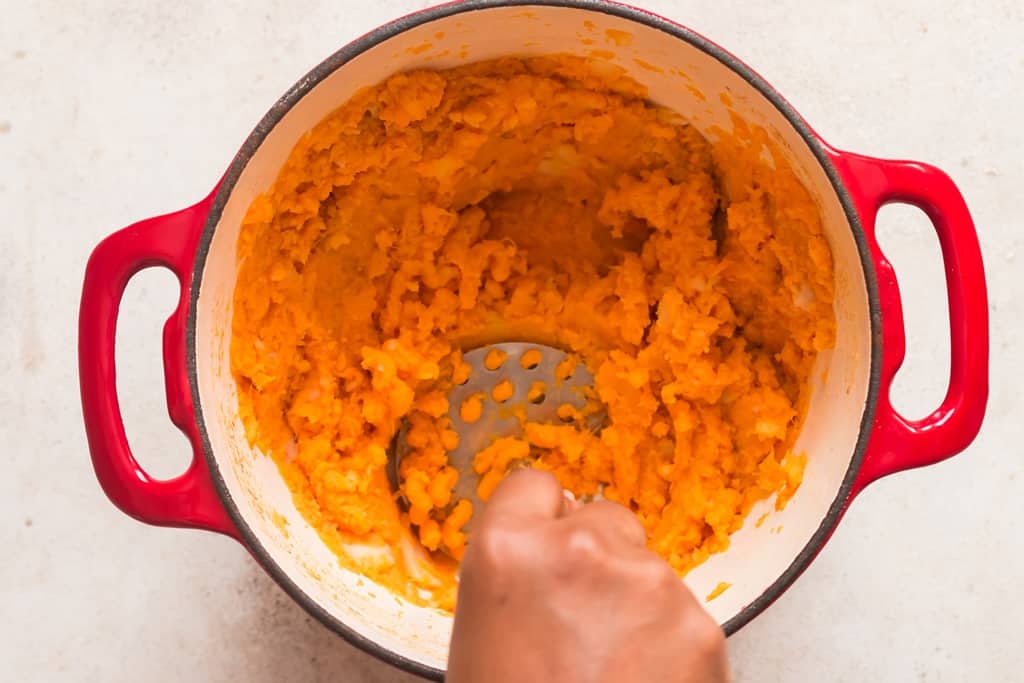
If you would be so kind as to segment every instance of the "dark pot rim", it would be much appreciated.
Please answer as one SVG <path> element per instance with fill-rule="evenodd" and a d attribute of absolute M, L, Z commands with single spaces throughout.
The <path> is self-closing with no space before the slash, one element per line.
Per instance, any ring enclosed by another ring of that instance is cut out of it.
<path fill-rule="evenodd" d="M 685 27 L 642 9 L 600 0 L 466 0 L 419 11 L 382 26 L 343 47 L 306 74 L 278 100 L 251 133 L 234 158 L 216 194 L 198 244 L 192 277 L 186 332 L 186 362 L 195 417 L 210 475 L 226 510 L 247 547 L 276 582 L 310 614 L 358 648 L 401 669 L 426 678 L 443 680 L 444 671 L 405 657 L 365 637 L 335 617 L 301 589 L 273 559 L 244 519 L 226 486 L 211 447 L 203 415 L 196 368 L 196 313 L 204 268 L 214 232 L 226 204 L 246 165 L 278 122 L 301 99 L 337 69 L 369 49 L 405 31 L 441 18 L 468 12 L 510 6 L 550 6 L 587 10 L 624 18 L 664 32 L 686 42 L 721 62 L 769 100 L 796 130 L 820 163 L 839 199 L 854 236 L 866 282 L 870 312 L 872 349 L 868 393 L 853 457 L 839 489 L 819 527 L 789 566 L 762 594 L 722 625 L 726 635 L 732 635 L 773 603 L 807 567 L 827 541 L 845 509 L 869 441 L 879 389 L 881 361 L 881 315 L 875 270 L 857 210 L 823 143 L 787 101 L 759 75 L 723 48 Z"/>

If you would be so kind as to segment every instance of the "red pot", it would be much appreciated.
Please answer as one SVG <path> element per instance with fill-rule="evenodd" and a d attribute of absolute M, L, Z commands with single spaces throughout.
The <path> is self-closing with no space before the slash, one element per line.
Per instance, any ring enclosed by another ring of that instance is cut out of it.
<path fill-rule="evenodd" d="M 229 364 L 230 313 L 236 266 L 235 245 L 243 213 L 257 193 L 267 189 L 298 137 L 360 88 L 415 66 L 445 67 L 511 53 L 589 53 L 594 42 L 651 91 L 651 98 L 683 113 L 710 138 L 735 115 L 767 129 L 819 204 L 835 261 L 837 336 L 836 350 L 821 355 L 810 408 L 797 447 L 809 454 L 804 483 L 784 511 L 776 512 L 767 501 L 750 515 L 772 514 L 767 525 L 746 524 L 726 551 L 697 568 L 685 580 L 701 596 L 722 580 L 733 587 L 706 607 L 731 634 L 775 601 L 818 553 L 855 496 L 869 483 L 894 472 L 936 463 L 966 448 L 979 431 L 987 401 L 988 327 L 985 278 L 975 229 L 960 192 L 944 172 L 922 163 L 880 160 L 836 150 L 823 141 L 776 91 L 734 56 L 690 30 L 641 10 L 596 0 L 472 1 L 425 10 L 384 26 L 340 50 L 296 83 L 260 122 L 208 198 L 177 213 L 142 221 L 111 235 L 96 248 L 87 266 L 81 306 L 79 350 L 83 409 L 95 471 L 109 498 L 126 513 L 146 523 L 220 531 L 243 543 L 280 585 L 312 614 L 358 646 L 409 671 L 440 678 L 445 664 L 451 617 L 409 604 L 341 567 L 296 509 L 272 461 L 248 446 L 237 413 L 237 399 Z M 194 444 L 194 459 L 185 474 L 167 481 L 152 480 L 133 458 L 122 424 L 115 384 L 114 343 L 119 302 L 128 281 L 138 270 L 160 264 L 176 272 L 182 296 L 164 331 L 164 357 L 169 413 Z M 940 239 L 947 277 L 952 359 L 949 389 L 941 405 L 923 420 L 909 421 L 892 409 L 888 389 L 906 351 L 901 306 L 895 273 L 875 242 L 875 216 L 890 201 L 916 205 L 929 216 Z"/>

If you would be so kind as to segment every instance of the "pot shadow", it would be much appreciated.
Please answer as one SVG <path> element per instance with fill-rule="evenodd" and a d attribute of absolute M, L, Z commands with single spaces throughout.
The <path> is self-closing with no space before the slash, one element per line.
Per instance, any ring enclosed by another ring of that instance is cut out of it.
<path fill-rule="evenodd" d="M 300 681 L 314 683 L 337 683 L 345 681 L 372 683 L 422 683 L 423 679 L 404 672 L 367 654 L 353 646 L 308 614 L 281 589 L 253 560 L 249 559 L 239 573 L 236 589 L 240 600 L 248 604 L 248 609 L 239 610 L 239 619 L 225 645 L 231 649 L 232 668 L 238 667 L 231 679 L 259 683 L 286 681 Z"/>

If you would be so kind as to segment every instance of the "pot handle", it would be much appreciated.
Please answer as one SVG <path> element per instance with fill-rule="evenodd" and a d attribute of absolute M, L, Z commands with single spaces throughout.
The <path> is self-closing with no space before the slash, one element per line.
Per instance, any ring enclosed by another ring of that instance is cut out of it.
<path fill-rule="evenodd" d="M 86 268 L 79 316 L 79 373 L 84 420 L 95 473 L 105 493 L 118 508 L 138 520 L 154 525 L 205 529 L 237 537 L 237 531 L 225 511 L 211 481 L 194 417 L 185 359 L 185 322 L 189 303 L 190 281 L 198 238 L 207 217 L 215 190 L 206 199 L 184 210 L 138 222 L 106 238 L 94 249 Z M 114 345 L 119 306 L 129 279 L 144 268 L 164 266 L 175 274 L 181 286 L 178 305 L 163 327 L 163 349 L 168 415 L 192 443 L 193 458 L 185 473 L 165 481 L 151 478 L 133 457 L 126 436 L 117 395 Z"/>
<path fill-rule="evenodd" d="M 988 395 L 988 366 L 989 344 L 988 311 L 985 277 L 977 234 L 965 201 L 953 181 L 942 170 L 919 162 L 882 160 L 849 153 L 831 153 L 856 204 L 875 265 L 878 282 L 883 353 L 879 393 L 871 439 L 853 490 L 854 495 L 873 481 L 896 472 L 937 463 L 964 450 L 978 434 L 984 417 Z M 904 359 L 906 342 L 901 301 L 895 271 L 878 246 L 875 231 L 877 212 L 884 205 L 898 202 L 916 206 L 930 218 L 940 242 L 946 276 L 951 336 L 951 374 L 945 398 L 936 410 L 921 420 L 907 420 L 893 408 L 890 398 L 891 383 Z"/>

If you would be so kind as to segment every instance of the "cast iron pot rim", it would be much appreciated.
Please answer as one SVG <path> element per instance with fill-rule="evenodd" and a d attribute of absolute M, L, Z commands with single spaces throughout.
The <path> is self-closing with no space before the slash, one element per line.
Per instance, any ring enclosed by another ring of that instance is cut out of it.
<path fill-rule="evenodd" d="M 865 277 L 869 301 L 872 348 L 868 392 L 854 454 L 839 490 L 817 530 L 785 571 L 767 589 L 722 626 L 727 635 L 732 635 L 775 601 L 807 567 L 826 542 L 845 508 L 869 441 L 879 388 L 882 348 L 880 307 L 874 266 L 858 214 L 838 172 L 832 164 L 821 140 L 782 96 L 750 68 L 722 48 L 685 27 L 642 9 L 600 0 L 467 0 L 422 10 L 382 26 L 343 47 L 306 74 L 278 100 L 251 133 L 234 158 L 216 194 L 199 240 L 192 277 L 186 331 L 186 366 L 193 402 L 194 415 L 211 478 L 228 514 L 251 553 L 278 584 L 309 613 L 353 645 L 390 664 L 422 677 L 442 680 L 444 671 L 405 657 L 364 636 L 335 617 L 301 589 L 273 559 L 244 519 L 226 486 L 211 446 L 203 415 L 196 363 L 196 314 L 203 272 L 215 228 L 240 175 L 271 130 L 297 102 L 337 69 L 369 49 L 405 31 L 439 19 L 468 12 L 508 6 L 548 6 L 588 10 L 628 19 L 658 29 L 690 44 L 720 61 L 768 99 L 785 117 L 804 140 L 827 175 L 839 199 L 854 236 Z"/>

